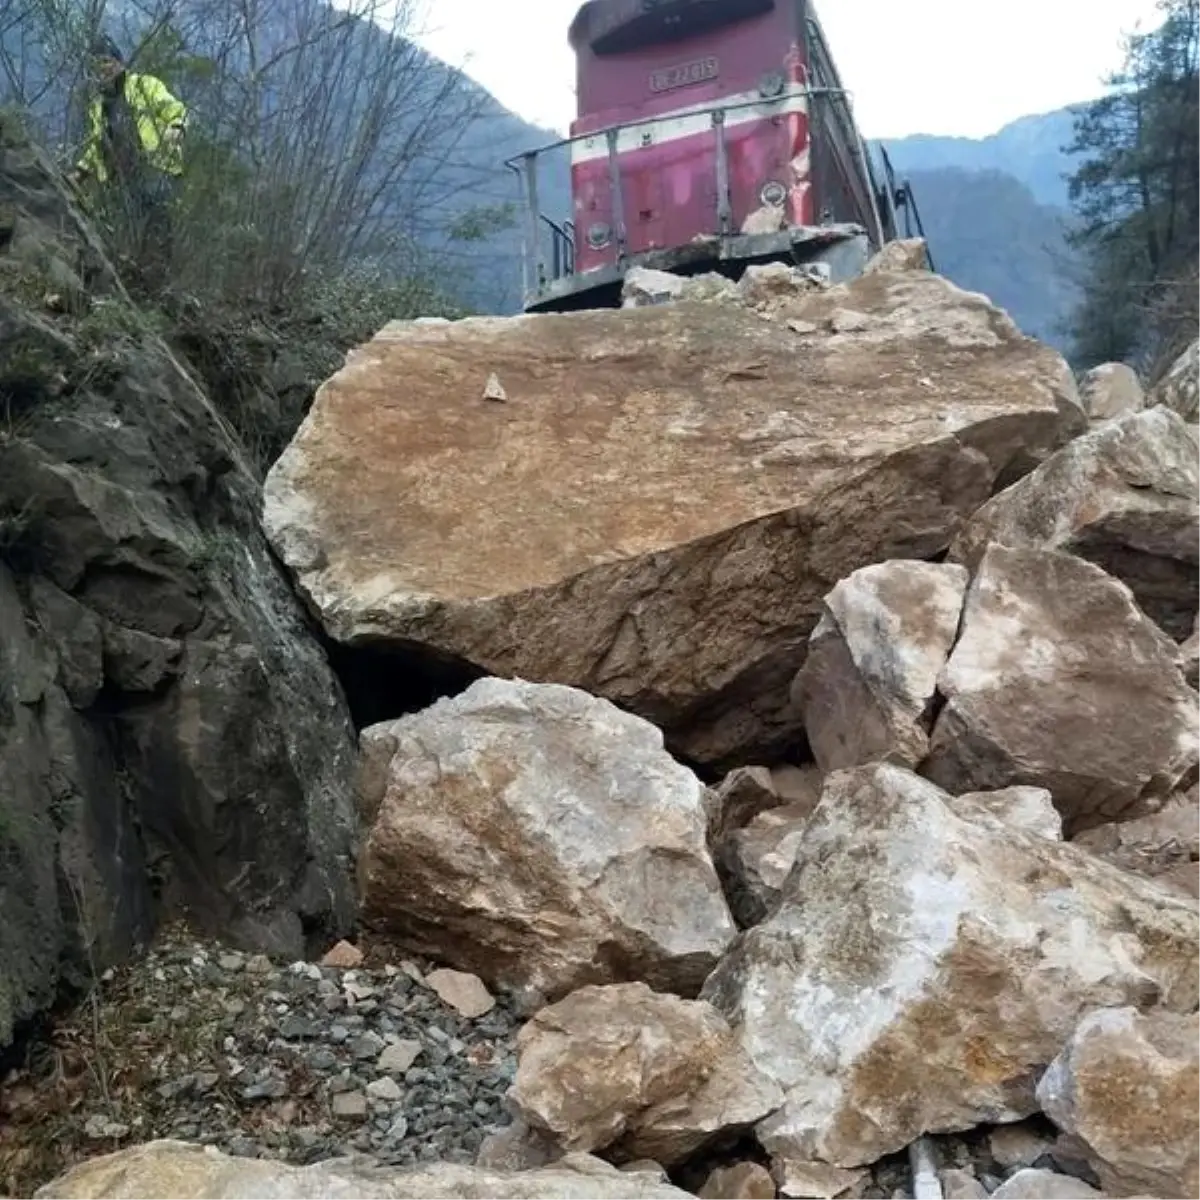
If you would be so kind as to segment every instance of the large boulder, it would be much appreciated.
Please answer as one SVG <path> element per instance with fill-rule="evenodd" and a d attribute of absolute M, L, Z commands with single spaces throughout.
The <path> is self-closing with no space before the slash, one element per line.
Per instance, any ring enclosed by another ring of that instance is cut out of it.
<path fill-rule="evenodd" d="M 724 1018 L 710 1005 L 653 992 L 642 983 L 583 988 L 538 1013 L 522 1030 L 518 1041 L 519 1063 L 510 1101 L 523 1121 L 565 1150 L 589 1152 L 612 1147 L 615 1156 L 631 1161 L 647 1158 L 671 1167 L 722 1134 L 734 1140 L 781 1102 L 780 1090 L 751 1066 Z"/>
<path fill-rule="evenodd" d="M 314 631 L 258 528 L 258 486 L 240 445 L 195 381 L 141 317 L 47 162 L 0 116 L 0 604 L 0 1051 L 13 1029 L 52 1001 L 60 984 L 81 985 L 149 939 L 160 919 L 187 914 L 192 923 L 254 948 L 300 957 L 308 939 L 329 939 L 348 929 L 354 917 L 354 737 L 344 699 Z"/>
<path fill-rule="evenodd" d="M 797 848 L 795 865 L 774 915 L 742 936 L 705 985 L 702 995 L 729 1017 L 756 1067 L 786 1090 L 785 1106 L 757 1127 L 757 1136 L 779 1164 L 825 1164 L 848 1170 L 902 1149 L 923 1133 L 969 1129 L 978 1124 L 1015 1121 L 1038 1111 L 1034 1087 L 1085 1011 L 1100 1006 L 1157 1004 L 1184 1013 L 1196 1005 L 1199 915 L 1185 900 L 1066 844 L 1032 833 L 895 765 L 877 764 L 833 773 Z"/>
<path fill-rule="evenodd" d="M 730 1031 L 725 1019 L 708 1004 L 655 992 L 640 982 L 602 987 L 584 987 L 537 1013 L 522 1029 L 518 1039 L 518 1068 L 510 1099 L 516 1113 L 533 1129 L 543 1131 L 566 1151 L 591 1152 L 608 1146 L 620 1138 L 648 1107 L 679 1094 L 694 1091 L 713 1071 L 718 1055 L 730 1049 Z"/>
<path fill-rule="evenodd" d="M 974 567 L 989 544 L 1064 550 L 1094 562 L 1130 586 L 1142 609 L 1175 638 L 1182 641 L 1193 629 L 1200 591 L 1200 470 L 1196 440 L 1179 416 L 1162 407 L 1117 419 L 1072 442 L 1020 481 L 996 496 L 971 518 L 951 548 L 951 559 Z"/>
<path fill-rule="evenodd" d="M 991 545 L 982 558 L 968 591 L 959 637 L 938 684 L 946 702 L 936 721 L 922 773 L 955 794 L 1024 784 L 1050 790 L 1069 836 L 1093 825 L 1148 811 L 1195 776 L 1198 750 L 1196 693 L 1186 685 L 1178 666 L 1176 646 L 1141 612 L 1128 589 L 1098 567 L 1067 553 Z"/>
<path fill-rule="evenodd" d="M 303 426 L 267 478 L 264 519 L 273 543 L 330 636 L 342 643 L 438 654 L 490 674 L 573 685 L 616 702 L 662 726 L 673 749 L 691 761 L 730 767 L 788 748 L 800 731 L 787 694 L 828 589 L 858 567 L 890 558 L 926 558 L 939 555 L 998 484 L 1018 475 L 1086 425 L 1069 371 L 1057 353 L 1021 335 L 1002 312 L 927 271 L 882 271 L 827 290 L 798 288 L 778 321 L 749 311 L 744 303 L 682 302 L 623 310 L 390 324 L 323 386 Z"/>
<path fill-rule="evenodd" d="M 362 806 L 371 828 L 360 862 L 365 922 L 415 952 L 449 962 L 496 984 L 528 988 L 553 1000 L 584 984 L 640 979 L 660 989 L 694 994 L 736 932 L 707 849 L 704 785 L 665 752 L 661 733 L 649 723 L 576 689 L 489 678 L 415 715 L 367 729 L 362 736 Z"/>
<path fill-rule="evenodd" d="M 191 1200 L 241 1200 L 248 1197 L 289 1197 L 295 1200 L 544 1200 L 683 1200 L 689 1195 L 645 1173 L 624 1173 L 598 1159 L 585 1155 L 569 1155 L 551 1165 L 524 1171 L 504 1171 L 444 1163 L 402 1169 L 382 1167 L 370 1158 L 337 1159 L 304 1167 L 242 1157 L 230 1157 L 212 1148 L 172 1141 L 158 1141 L 85 1161 L 36 1193 L 38 1200 L 137 1200 L 142 1197 L 187 1198 Z"/>
<path fill-rule="evenodd" d="M 1095 1011 L 1085 1015 L 1038 1085 L 1037 1098 L 1045 1113 L 1080 1145 L 1108 1195 L 1192 1197 L 1200 1193 L 1200 1157 L 1197 1134 L 1197 1114 L 1200 1109 L 1200 1032 L 1196 1016 L 1127 1007 Z"/>
<path fill-rule="evenodd" d="M 838 583 L 825 599 L 823 615 L 811 637 L 806 661 L 793 686 L 793 696 L 803 720 L 807 740 L 821 769 L 827 771 L 884 759 L 915 767 L 928 753 L 928 734 L 932 725 L 937 682 L 956 637 L 969 575 L 962 566 L 893 560 L 860 569 Z"/>

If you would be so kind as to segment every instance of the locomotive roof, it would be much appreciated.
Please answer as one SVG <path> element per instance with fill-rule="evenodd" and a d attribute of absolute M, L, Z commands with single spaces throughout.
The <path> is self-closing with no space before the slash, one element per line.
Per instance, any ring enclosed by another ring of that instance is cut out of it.
<path fill-rule="evenodd" d="M 595 36 L 596 18 L 608 18 L 613 27 L 624 23 L 652 15 L 635 0 L 586 0 L 578 10 L 571 24 L 568 35 L 571 46 L 576 49 Z M 748 7 L 770 7 L 769 3 L 764 6 L 761 0 L 749 0 Z M 603 28 L 602 33 L 610 32 Z"/>

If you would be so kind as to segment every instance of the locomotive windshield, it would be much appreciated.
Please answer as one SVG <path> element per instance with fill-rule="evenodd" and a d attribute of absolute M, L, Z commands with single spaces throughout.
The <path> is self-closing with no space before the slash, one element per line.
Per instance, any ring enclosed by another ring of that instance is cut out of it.
<path fill-rule="evenodd" d="M 588 44 L 596 54 L 616 54 L 701 35 L 725 25 L 765 13 L 774 8 L 774 0 L 592 0 L 579 12 L 571 32 L 572 45 Z"/>

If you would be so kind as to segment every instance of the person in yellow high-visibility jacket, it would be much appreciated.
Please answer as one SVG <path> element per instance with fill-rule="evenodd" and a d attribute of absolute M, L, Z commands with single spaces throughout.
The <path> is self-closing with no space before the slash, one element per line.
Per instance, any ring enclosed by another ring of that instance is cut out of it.
<path fill-rule="evenodd" d="M 120 208 L 133 225 L 132 232 L 143 245 L 138 255 L 170 256 L 170 218 L 178 181 L 184 172 L 183 139 L 187 123 L 187 109 L 158 77 L 129 70 L 115 42 L 103 35 L 93 43 L 91 57 L 98 88 L 88 107 L 85 143 L 76 168 L 76 181 L 97 184 L 108 201 L 119 200 L 120 205 L 106 204 L 107 209 Z"/>

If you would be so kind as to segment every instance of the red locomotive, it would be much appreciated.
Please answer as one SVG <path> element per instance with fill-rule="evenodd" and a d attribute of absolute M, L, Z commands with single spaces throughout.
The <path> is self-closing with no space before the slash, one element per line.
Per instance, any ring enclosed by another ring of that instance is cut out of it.
<path fill-rule="evenodd" d="M 528 312 L 600 307 L 617 303 L 624 274 L 634 264 L 687 273 L 716 269 L 736 277 L 749 262 L 824 262 L 833 281 L 856 275 L 872 252 L 898 235 L 897 211 L 903 209 L 907 234 L 921 227 L 910 189 L 897 186 L 885 153 L 883 183 L 858 128 L 810 0 L 588 0 L 569 29 L 577 61 L 578 115 L 566 140 L 508 162 L 523 178 L 525 194 L 525 307 Z M 539 212 L 538 163 L 570 148 L 573 219 L 560 225 Z"/>

